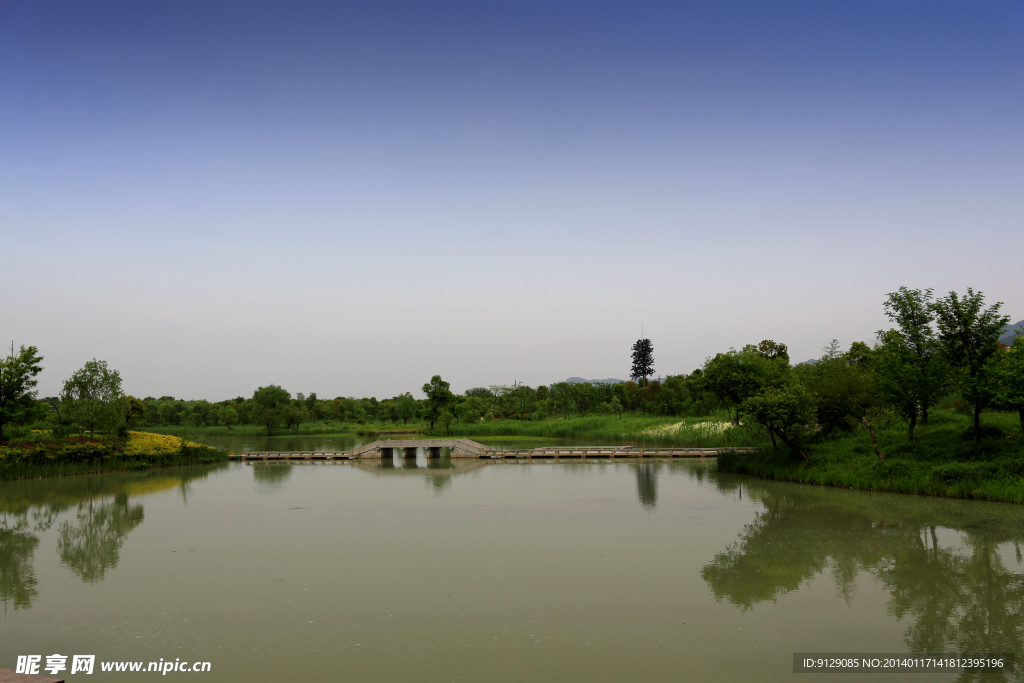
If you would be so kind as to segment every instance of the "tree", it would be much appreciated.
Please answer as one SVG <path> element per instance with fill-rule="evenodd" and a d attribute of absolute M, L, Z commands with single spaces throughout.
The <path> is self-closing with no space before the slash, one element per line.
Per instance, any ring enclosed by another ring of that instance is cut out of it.
<path fill-rule="evenodd" d="M 990 384 L 989 361 L 999 348 L 998 341 L 1010 317 L 998 314 L 1003 302 L 998 302 L 985 309 L 983 292 L 975 292 L 969 287 L 967 293 L 961 297 L 951 291 L 948 296 L 935 301 L 931 308 L 935 315 L 939 330 L 939 340 L 944 354 L 952 366 L 959 371 L 957 379 L 964 397 L 974 407 L 974 424 L 976 445 L 981 443 L 980 412 L 990 399 Z"/>
<path fill-rule="evenodd" d="M 938 341 L 932 327 L 935 317 L 932 296 L 932 289 L 912 290 L 904 286 L 897 291 L 888 294 L 884 307 L 887 317 L 898 326 L 896 331 L 901 339 L 900 344 L 910 352 L 903 360 L 907 367 L 899 369 L 902 380 L 911 382 L 911 389 L 916 395 L 916 401 L 920 408 L 922 422 L 928 424 L 928 409 L 936 393 L 941 389 L 946 373 L 940 358 Z M 879 331 L 878 337 L 883 338 L 884 332 Z"/>
<path fill-rule="evenodd" d="M 653 346 L 650 340 L 646 338 L 638 339 L 632 347 L 632 365 L 630 373 L 630 378 L 634 380 L 641 380 L 641 386 L 646 386 L 648 377 L 653 374 L 654 370 L 653 365 L 654 360 L 653 353 Z"/>
<path fill-rule="evenodd" d="M 226 426 L 230 432 L 232 425 L 237 424 L 239 420 L 239 417 L 236 409 L 232 405 L 227 405 L 222 407 L 219 413 L 219 420 L 222 425 Z"/>
<path fill-rule="evenodd" d="M 282 422 L 284 409 L 288 406 L 291 399 L 290 393 L 277 385 L 270 385 L 256 389 L 252 398 L 255 423 L 267 426 L 268 435 L 273 435 L 273 430 Z"/>
<path fill-rule="evenodd" d="M 120 397 L 121 409 L 124 421 L 128 425 L 134 425 L 145 417 L 145 406 L 143 402 L 137 398 L 129 395 L 124 395 Z"/>
<path fill-rule="evenodd" d="M 788 352 L 788 348 L 785 344 L 777 343 L 772 340 L 762 340 L 758 345 L 757 349 L 760 354 L 769 360 L 782 359 L 788 364 L 790 360 Z"/>
<path fill-rule="evenodd" d="M 915 353 L 907 345 L 905 337 L 896 329 L 879 333 L 881 343 L 875 348 L 875 366 L 877 370 L 879 399 L 909 421 L 909 440 L 914 442 L 920 395 L 917 383 L 918 378 Z"/>
<path fill-rule="evenodd" d="M 427 404 L 426 417 L 432 430 L 441 413 L 450 401 L 452 394 L 449 383 L 442 380 L 440 375 L 434 375 L 429 383 L 423 385 L 422 390 L 427 395 Z"/>
<path fill-rule="evenodd" d="M 43 370 L 40 364 L 43 359 L 35 346 L 20 346 L 18 355 L 14 354 L 13 341 L 10 355 L 0 360 L 0 441 L 3 436 L 3 429 L 6 424 L 18 421 L 27 412 L 31 410 L 37 393 L 35 389 L 38 381 L 34 378 Z"/>
<path fill-rule="evenodd" d="M 994 356 L 990 370 L 995 383 L 994 404 L 1000 408 L 1017 412 L 1020 420 L 1022 441 L 1024 441 L 1024 336 L 1017 336 L 1013 341 L 1012 347 L 1003 353 L 998 353 Z"/>
<path fill-rule="evenodd" d="M 787 358 L 779 355 L 772 359 L 763 354 L 754 345 L 747 345 L 740 352 L 733 349 L 726 353 L 720 353 L 705 362 L 702 378 L 702 386 L 728 407 L 736 410 L 735 423 L 739 421 L 741 407 L 748 398 L 761 392 L 766 386 L 781 386 L 789 372 L 789 366 Z"/>
<path fill-rule="evenodd" d="M 793 451 L 808 462 L 808 457 L 802 449 L 801 442 L 808 431 L 806 426 L 813 420 L 815 413 L 814 398 L 810 392 L 798 383 L 780 388 L 768 386 L 760 393 L 747 399 L 745 406 L 749 417 L 752 421 L 765 427 L 773 437 L 777 437 Z"/>
<path fill-rule="evenodd" d="M 99 361 L 94 358 L 73 374 L 64 384 L 61 400 L 62 404 L 69 407 L 71 418 L 94 437 L 97 426 L 110 427 L 120 420 L 122 416 L 120 399 L 122 395 L 120 374 L 115 370 L 110 369 L 105 361 Z"/>
<path fill-rule="evenodd" d="M 408 392 L 400 395 L 394 399 L 396 407 L 396 416 L 403 420 L 403 424 L 407 425 L 409 419 L 415 419 L 416 413 L 416 399 Z"/>

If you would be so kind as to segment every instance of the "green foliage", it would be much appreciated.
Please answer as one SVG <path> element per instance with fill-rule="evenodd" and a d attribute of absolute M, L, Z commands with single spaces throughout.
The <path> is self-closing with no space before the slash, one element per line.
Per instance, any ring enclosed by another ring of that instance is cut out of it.
<path fill-rule="evenodd" d="M 951 291 L 947 297 L 937 300 L 932 306 L 939 329 L 939 339 L 945 356 L 958 371 L 956 379 L 964 398 L 974 406 L 976 440 L 979 445 L 981 440 L 980 421 L 980 412 L 990 401 L 992 392 L 989 360 L 998 350 L 998 340 L 1010 316 L 1000 315 L 1001 301 L 985 309 L 983 294 L 968 287 L 967 293 L 962 297 Z"/>
<path fill-rule="evenodd" d="M 703 388 L 724 404 L 736 410 L 738 420 L 740 410 L 746 400 L 769 387 L 779 387 L 785 384 L 789 369 L 788 358 L 780 355 L 770 357 L 758 351 L 757 347 L 749 345 L 738 351 L 732 349 L 728 352 L 719 354 L 705 362 L 702 375 Z"/>
<path fill-rule="evenodd" d="M 277 385 L 268 385 L 255 390 L 252 398 L 254 419 L 257 423 L 266 427 L 268 435 L 272 435 L 275 428 L 281 423 L 285 416 L 284 411 L 289 405 L 291 398 L 290 393 Z"/>
<path fill-rule="evenodd" d="M 434 375 L 429 383 L 423 384 L 422 391 L 427 395 L 427 406 L 425 416 L 432 429 L 439 418 L 442 410 L 446 408 L 450 402 L 451 403 L 454 396 L 450 390 L 450 384 L 442 380 L 439 375 Z"/>
<path fill-rule="evenodd" d="M 807 442 L 808 461 L 803 461 L 789 452 L 764 449 L 753 455 L 725 454 L 718 456 L 719 471 L 790 481 L 847 488 L 990 500 L 1019 503 L 1024 502 L 1024 446 L 1017 440 L 1005 438 L 1006 427 L 1014 426 L 1016 415 L 989 413 L 981 447 L 975 444 L 972 417 L 959 415 L 950 409 L 936 409 L 934 419 L 918 428 L 918 439 L 913 442 L 907 442 L 901 421 L 894 419 L 882 420 L 878 426 L 878 437 L 885 457 L 884 461 L 873 460 L 867 437 L 862 431 L 838 432 L 827 438 L 818 435 Z"/>
<path fill-rule="evenodd" d="M 996 353 L 991 360 L 988 371 L 993 383 L 992 392 L 992 403 L 1001 409 L 1017 412 L 1020 422 L 1020 436 L 1024 440 L 1024 336 L 1019 336 L 1014 339 L 1012 347 L 1004 352 Z"/>
<path fill-rule="evenodd" d="M 634 380 L 640 380 L 641 386 L 645 386 L 649 376 L 653 375 L 654 369 L 653 345 L 651 341 L 645 337 L 636 341 L 632 347 L 632 362 L 630 374 L 630 378 Z"/>
<path fill-rule="evenodd" d="M 5 425 L 18 422 L 33 408 L 36 395 L 37 376 L 42 370 L 41 364 L 42 358 L 34 346 L 20 346 L 18 354 L 14 354 L 13 342 L 10 354 L 0 360 L 0 441 L 3 441 L 3 433 Z"/>
<path fill-rule="evenodd" d="M 61 401 L 71 419 L 94 436 L 97 429 L 112 428 L 123 419 L 121 399 L 121 379 L 118 371 L 108 368 L 106 361 L 99 361 L 94 358 L 73 374 L 64 384 Z"/>
<path fill-rule="evenodd" d="M 815 406 L 814 396 L 804 387 L 798 384 L 783 387 L 767 387 L 760 393 L 747 399 L 745 405 L 750 420 L 762 426 L 772 435 L 779 438 L 792 450 L 807 459 L 802 447 L 808 432 L 808 426 L 814 418 Z"/>

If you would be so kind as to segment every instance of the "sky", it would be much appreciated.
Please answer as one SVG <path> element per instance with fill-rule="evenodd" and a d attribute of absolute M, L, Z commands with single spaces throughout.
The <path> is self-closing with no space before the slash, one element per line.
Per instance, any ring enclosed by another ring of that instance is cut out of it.
<path fill-rule="evenodd" d="M 57 395 L 70 374 L 95 357 L 120 372 L 126 394 L 216 400 L 248 395 L 267 383 L 322 397 L 412 394 L 438 373 L 458 392 L 476 386 L 629 376 L 630 347 L 642 333 L 653 341 L 656 375 L 690 372 L 716 353 L 769 338 L 788 345 L 794 361 L 817 357 L 833 337 L 845 347 L 887 326 L 885 295 L 903 286 L 946 292 L 979 289 L 1015 321 L 1024 319 L 1024 1 L 969 3 L 924 1 L 484 2 L 456 1 L 0 0 L 0 343 L 36 346 L 44 357 L 39 396 Z"/>

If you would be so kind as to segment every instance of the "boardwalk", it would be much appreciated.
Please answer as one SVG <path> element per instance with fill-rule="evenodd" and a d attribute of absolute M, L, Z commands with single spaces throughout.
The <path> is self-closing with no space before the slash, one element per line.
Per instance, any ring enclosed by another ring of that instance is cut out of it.
<path fill-rule="evenodd" d="M 380 440 L 354 448 L 350 451 L 297 452 L 247 452 L 229 454 L 232 459 L 253 460 L 375 460 L 400 455 L 404 458 L 415 458 L 419 448 L 423 449 L 428 459 L 441 457 L 443 449 L 449 449 L 451 459 L 512 459 L 519 458 L 547 460 L 551 459 L 622 458 L 692 458 L 716 457 L 720 452 L 748 453 L 754 450 L 750 448 L 686 448 L 682 447 L 656 448 L 626 446 L 588 447 L 561 446 L 530 449 L 497 449 L 466 439 L 403 439 L 399 440 Z"/>

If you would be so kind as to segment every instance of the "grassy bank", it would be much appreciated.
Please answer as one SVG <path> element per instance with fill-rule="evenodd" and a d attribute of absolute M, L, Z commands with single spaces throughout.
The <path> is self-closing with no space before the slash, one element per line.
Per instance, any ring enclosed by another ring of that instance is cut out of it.
<path fill-rule="evenodd" d="M 129 432 L 123 437 L 97 435 L 93 438 L 77 437 L 57 439 L 45 432 L 32 434 L 30 438 L 0 445 L 0 481 L 146 469 L 179 465 L 206 464 L 225 461 L 228 456 L 214 448 L 173 436 L 141 432 Z"/>
<path fill-rule="evenodd" d="M 273 436 L 321 436 L 350 434 L 355 435 L 397 433 L 416 433 L 427 428 L 427 422 L 411 422 L 407 425 L 388 423 L 364 423 L 366 424 L 321 421 L 304 423 L 293 429 L 281 427 L 274 430 Z M 205 426 L 201 427 L 177 425 L 175 426 L 158 426 L 146 427 L 148 432 L 201 440 L 205 437 L 268 437 L 267 427 L 258 425 L 237 425 L 230 428 L 223 426 Z"/>
<path fill-rule="evenodd" d="M 918 425 L 915 442 L 909 440 L 905 422 L 894 419 L 882 424 L 877 431 L 883 462 L 875 455 L 868 432 L 864 428 L 813 441 L 807 444 L 808 463 L 783 447 L 777 452 L 766 446 L 754 455 L 723 455 L 718 458 L 719 471 L 757 476 L 763 478 L 866 490 L 883 491 L 1018 503 L 1024 503 L 1024 451 L 1016 415 L 992 412 L 983 416 L 984 437 L 980 446 L 975 445 L 972 418 L 949 411 L 934 411 L 928 425 Z"/>
<path fill-rule="evenodd" d="M 561 417 L 549 417 L 543 420 L 490 420 L 468 423 L 453 423 L 446 429 L 438 423 L 432 431 L 426 421 L 412 421 L 407 425 L 390 423 L 365 423 L 315 422 L 302 424 L 297 430 L 278 429 L 274 436 L 312 436 L 351 435 L 418 438 L 425 437 L 457 437 L 511 440 L 518 439 L 553 439 L 638 445 L 707 447 L 758 446 L 764 443 L 764 436 L 743 427 L 730 427 L 724 413 L 716 416 L 695 418 L 657 417 L 630 415 L 594 415 L 565 419 Z M 152 431 L 200 441 L 210 437 L 267 437 L 266 428 L 254 425 L 241 425 L 229 430 L 223 426 L 212 427 L 168 426 L 147 428 Z"/>
<path fill-rule="evenodd" d="M 596 415 L 568 419 L 552 418 L 537 421 L 497 420 L 468 424 L 452 424 L 447 432 L 436 428 L 434 434 L 474 438 L 546 438 L 639 445 L 710 447 L 759 446 L 764 442 L 761 436 L 743 427 L 730 427 L 724 416 L 693 418 L 674 418 L 627 415 Z"/>

